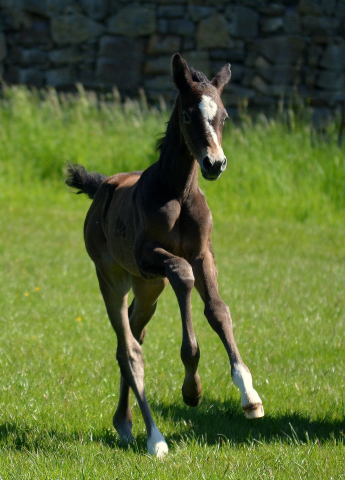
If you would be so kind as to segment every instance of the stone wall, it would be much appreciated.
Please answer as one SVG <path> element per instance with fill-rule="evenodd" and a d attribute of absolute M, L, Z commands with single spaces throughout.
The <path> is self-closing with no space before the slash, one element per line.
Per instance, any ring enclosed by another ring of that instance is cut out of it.
<path fill-rule="evenodd" d="M 0 0 L 0 74 L 7 84 L 25 84 L 38 87 L 49 85 L 59 88 L 70 89 L 78 81 L 88 88 L 107 90 L 116 85 L 122 94 L 136 95 L 139 88 L 144 88 L 150 100 L 155 101 L 160 94 L 170 101 L 174 95 L 170 77 L 170 56 L 177 51 L 182 53 L 189 63 L 211 77 L 226 62 L 232 63 L 232 80 L 224 95 L 226 106 L 234 108 L 245 99 L 252 105 L 261 108 L 276 102 L 280 98 L 292 98 L 298 95 L 332 105 L 345 94 L 345 0 L 278 0 L 274 2 L 266 0 L 154 0 L 150 1 L 106 0 Z"/>

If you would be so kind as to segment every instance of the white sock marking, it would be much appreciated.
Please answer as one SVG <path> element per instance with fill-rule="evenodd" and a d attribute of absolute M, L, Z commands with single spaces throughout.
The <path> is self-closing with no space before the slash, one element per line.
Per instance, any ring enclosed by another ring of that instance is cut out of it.
<path fill-rule="evenodd" d="M 251 374 L 241 365 L 239 364 L 234 367 L 232 377 L 234 384 L 240 389 L 241 393 L 241 399 L 242 407 L 246 407 L 253 404 L 262 403 L 260 397 L 256 391 L 253 387 Z"/>
<path fill-rule="evenodd" d="M 147 445 L 148 451 L 150 455 L 155 455 L 159 458 L 164 456 L 164 455 L 168 453 L 168 447 L 163 436 L 160 432 L 156 426 L 153 426 L 150 438 L 147 439 Z"/>

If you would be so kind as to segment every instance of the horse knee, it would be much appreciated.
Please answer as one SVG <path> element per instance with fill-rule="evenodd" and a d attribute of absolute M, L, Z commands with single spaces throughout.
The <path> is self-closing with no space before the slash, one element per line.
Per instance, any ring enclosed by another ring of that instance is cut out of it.
<path fill-rule="evenodd" d="M 133 386 L 139 382 L 142 382 L 144 378 L 144 366 L 142 354 L 142 350 L 139 343 L 137 341 L 133 341 L 131 345 L 125 345 L 123 349 L 119 344 L 116 356 L 120 370 L 122 375 L 125 379 L 128 385 L 133 388 Z"/>
<path fill-rule="evenodd" d="M 205 305 L 205 309 L 204 313 L 211 327 L 217 332 L 220 330 L 225 323 L 231 323 L 231 317 L 229 307 L 220 299 L 218 300 L 214 300 L 209 302 Z"/>

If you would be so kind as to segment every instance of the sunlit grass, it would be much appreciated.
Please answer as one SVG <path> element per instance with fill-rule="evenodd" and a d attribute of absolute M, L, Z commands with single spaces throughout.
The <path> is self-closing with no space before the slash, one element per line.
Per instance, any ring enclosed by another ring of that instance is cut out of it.
<path fill-rule="evenodd" d="M 223 347 L 204 319 L 201 300 L 193 294 L 193 319 L 201 351 L 200 374 L 204 389 L 203 403 L 196 409 L 187 408 L 180 397 L 184 369 L 180 360 L 181 326 L 177 302 L 169 286 L 160 299 L 156 315 L 149 325 L 144 347 L 147 395 L 158 425 L 168 442 L 171 453 L 163 462 L 146 456 L 145 429 L 136 401 L 132 399 L 136 443 L 128 449 L 121 446 L 111 423 L 118 396 L 119 373 L 115 358 L 116 340 L 106 315 L 93 266 L 84 249 L 82 234 L 83 223 L 90 200 L 70 194 L 63 185 L 62 170 L 65 160 L 80 161 L 89 168 L 109 174 L 118 170 L 117 147 L 124 151 L 122 167 L 133 169 L 143 168 L 155 158 L 155 135 L 163 131 L 166 114 L 148 112 L 145 104 L 107 105 L 111 123 L 93 97 L 58 98 L 53 90 L 43 98 L 19 89 L 9 91 L 0 111 L 1 172 L 0 313 L 0 479 L 42 479 L 174 479 L 199 478 L 259 479 L 344 478 L 344 420 L 345 234 L 342 181 L 344 154 L 330 134 L 330 143 L 311 144 L 308 124 L 292 131 L 277 121 L 229 125 L 223 142 L 230 166 L 216 183 L 200 182 L 214 215 L 213 243 L 219 274 L 219 289 L 232 313 L 236 339 L 243 358 L 253 372 L 254 384 L 264 402 L 266 417 L 256 422 L 248 422 L 241 411 L 239 391 L 231 383 L 229 363 Z M 54 141 L 60 144 L 60 152 L 45 147 Z M 58 108 L 62 109 L 60 121 L 55 115 Z M 18 113 L 21 97 L 23 114 Z M 89 141 L 92 132 L 101 132 Z"/>

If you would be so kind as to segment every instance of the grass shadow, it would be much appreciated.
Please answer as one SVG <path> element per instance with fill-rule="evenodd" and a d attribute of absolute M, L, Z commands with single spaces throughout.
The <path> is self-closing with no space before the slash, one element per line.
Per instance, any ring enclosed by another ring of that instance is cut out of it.
<path fill-rule="evenodd" d="M 165 439 L 169 442 L 179 442 L 181 438 L 191 436 L 198 441 L 211 445 L 215 445 L 225 441 L 235 445 L 247 445 L 255 441 L 270 443 L 276 442 L 301 443 L 312 441 L 316 441 L 320 444 L 333 440 L 341 442 L 345 442 L 345 419 L 334 419 L 327 415 L 321 419 L 314 419 L 300 412 L 291 413 L 287 412 L 274 415 L 266 414 L 263 418 L 251 420 L 246 419 L 236 400 L 230 400 L 223 402 L 218 401 L 208 397 L 204 397 L 202 403 L 196 408 L 190 408 L 182 404 L 156 407 L 155 404 L 151 405 L 156 416 L 160 416 L 166 421 L 172 421 L 183 426 L 181 433 L 176 433 Z"/>
<path fill-rule="evenodd" d="M 151 406 L 155 419 L 160 417 L 168 424 L 175 423 L 176 427 L 173 434 L 163 432 L 170 448 L 174 449 L 174 444 L 196 442 L 201 445 L 211 445 L 227 444 L 240 446 L 260 442 L 268 444 L 277 442 L 291 444 L 300 444 L 312 441 L 322 445 L 329 441 L 345 442 L 345 420 L 327 417 L 315 420 L 302 413 L 282 413 L 275 416 L 267 414 L 263 418 L 255 420 L 247 420 L 238 405 L 237 401 L 230 399 L 224 402 L 205 396 L 198 408 L 190 408 L 181 403 L 168 405 L 160 402 L 151 401 Z M 0 433 L 1 447 L 9 450 L 37 452 L 68 448 L 72 444 L 86 445 L 96 444 L 113 449 L 123 451 L 130 450 L 140 454 L 147 454 L 145 433 L 137 434 L 135 441 L 129 445 L 121 443 L 113 427 L 98 429 L 73 431 L 72 433 L 64 432 L 57 429 L 36 429 L 26 425 L 19 418 L 13 422 L 6 422 L 0 425 Z"/>

